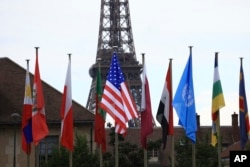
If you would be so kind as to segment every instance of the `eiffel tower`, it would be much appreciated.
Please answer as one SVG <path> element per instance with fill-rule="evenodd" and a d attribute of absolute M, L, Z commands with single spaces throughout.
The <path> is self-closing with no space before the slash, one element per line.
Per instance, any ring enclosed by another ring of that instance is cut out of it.
<path fill-rule="evenodd" d="M 105 83 L 108 70 L 109 70 L 112 54 L 114 51 L 114 45 L 116 48 L 116 52 L 118 56 L 120 63 L 122 69 L 125 76 L 125 80 L 127 83 L 137 106 L 138 111 L 140 110 L 141 98 L 141 90 L 142 82 L 140 76 L 142 69 L 142 65 L 137 61 L 133 37 L 130 17 L 129 2 L 128 0 L 101 0 L 101 5 L 100 20 L 98 42 L 96 57 L 96 62 L 90 67 L 89 72 L 90 76 L 92 77 L 92 81 L 89 94 L 87 103 L 86 108 L 94 113 L 96 104 L 95 105 L 96 81 L 96 74 L 98 66 L 100 60 L 102 82 L 103 88 Z M 136 127 L 140 126 L 140 122 L 138 118 L 129 122 L 129 127 Z"/>

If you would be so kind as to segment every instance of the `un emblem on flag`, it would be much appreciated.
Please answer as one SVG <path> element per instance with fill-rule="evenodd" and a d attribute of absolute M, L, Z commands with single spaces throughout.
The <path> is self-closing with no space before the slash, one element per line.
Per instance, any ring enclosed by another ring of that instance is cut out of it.
<path fill-rule="evenodd" d="M 249 167 L 250 165 L 249 166 L 250 162 L 250 151 L 230 151 L 230 167 Z"/>
<path fill-rule="evenodd" d="M 194 102 L 193 91 L 190 87 L 188 83 L 186 83 L 183 89 L 182 93 L 182 97 L 184 102 L 186 106 L 186 107 L 190 107 Z"/>

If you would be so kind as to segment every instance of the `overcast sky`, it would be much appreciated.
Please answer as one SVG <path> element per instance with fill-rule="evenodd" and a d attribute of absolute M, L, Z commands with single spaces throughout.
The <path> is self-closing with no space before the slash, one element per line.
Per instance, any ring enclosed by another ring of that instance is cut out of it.
<path fill-rule="evenodd" d="M 240 61 L 239 57 L 244 57 L 243 64 L 247 97 L 250 91 L 250 0 L 244 0 L 162 0 L 129 0 L 133 35 L 137 58 L 141 63 L 141 52 L 145 53 L 147 72 L 151 93 L 153 114 L 155 118 L 169 62 L 169 58 L 173 58 L 173 95 L 176 90 L 189 55 L 189 46 L 193 45 L 193 75 L 196 110 L 200 117 L 201 125 L 211 126 L 211 107 L 214 64 L 214 53 L 219 51 L 219 71 L 226 105 L 221 111 L 221 125 L 231 125 L 231 114 L 238 113 L 238 101 Z M 73 99 L 82 105 L 86 106 L 88 95 L 92 80 L 88 72 L 90 66 L 95 63 L 97 48 L 100 14 L 101 0 L 45 0 L 41 1 L 33 0 L 0 0 L 0 56 L 9 58 L 26 69 L 26 59 L 30 59 L 30 72 L 34 74 L 35 58 L 35 47 L 39 46 L 39 60 L 41 79 L 62 92 L 65 81 L 68 59 L 68 53 L 72 53 L 72 93 Z M 175 125 L 177 125 L 178 119 L 175 113 Z"/>

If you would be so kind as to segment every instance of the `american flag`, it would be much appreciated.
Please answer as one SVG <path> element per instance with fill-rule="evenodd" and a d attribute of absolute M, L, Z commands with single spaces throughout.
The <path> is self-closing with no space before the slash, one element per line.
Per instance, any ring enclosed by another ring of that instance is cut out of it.
<path fill-rule="evenodd" d="M 116 133 L 122 134 L 126 134 L 126 123 L 130 120 L 138 117 L 138 113 L 136 109 L 135 103 L 132 98 L 130 93 L 125 82 L 125 79 L 121 69 L 120 66 L 116 53 L 113 53 L 112 60 L 108 74 L 101 101 L 100 106 L 102 108 L 114 119 L 116 126 Z"/>

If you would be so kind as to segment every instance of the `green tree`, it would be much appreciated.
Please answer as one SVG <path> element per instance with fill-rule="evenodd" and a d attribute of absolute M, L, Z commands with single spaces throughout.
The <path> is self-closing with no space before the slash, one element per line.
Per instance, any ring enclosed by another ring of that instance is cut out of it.
<path fill-rule="evenodd" d="M 218 159 L 217 148 L 212 146 L 211 145 L 208 139 L 208 137 L 207 135 L 204 139 L 200 140 L 197 141 L 195 145 L 196 159 L 196 167 L 211 167 L 218 166 Z M 190 140 L 187 138 L 185 137 L 181 139 L 175 144 L 176 157 L 176 161 L 177 161 L 176 167 L 190 167 L 192 163 L 192 144 Z"/>
<path fill-rule="evenodd" d="M 149 150 L 154 150 L 152 149 L 157 150 L 159 150 L 162 144 L 162 139 L 157 139 L 159 140 L 153 141 L 151 140 L 147 142 L 148 151 Z"/>
<path fill-rule="evenodd" d="M 185 138 L 180 139 L 176 144 L 175 142 L 175 147 L 176 157 L 175 157 L 177 162 L 176 167 L 190 167 L 191 165 L 192 159 L 191 154 L 192 156 L 192 147 L 190 142 L 188 138 L 185 137 Z"/>
<path fill-rule="evenodd" d="M 213 147 L 210 143 L 208 136 L 206 136 L 205 139 L 201 140 L 198 140 L 198 142 L 196 146 L 196 166 L 199 167 L 211 167 L 218 166 L 218 155 L 217 151 L 218 151 L 217 147 Z"/>
<path fill-rule="evenodd" d="M 249 152 L 250 148 L 250 144 L 249 142 L 246 146 L 246 150 L 248 150 Z"/>
<path fill-rule="evenodd" d="M 130 166 L 143 167 L 143 150 L 136 145 L 128 142 L 124 142 L 124 138 L 122 135 L 118 134 L 118 142 L 119 158 L 118 156 L 119 162 L 119 167 L 125 167 Z M 113 167 L 115 163 L 115 131 L 114 127 L 111 127 L 111 130 L 109 134 L 110 138 L 110 141 L 107 143 L 114 148 L 112 153 L 105 153 L 104 156 L 104 166 L 107 167 Z"/>
<path fill-rule="evenodd" d="M 47 165 L 43 160 L 43 164 L 40 165 L 43 167 L 48 167 L 57 166 L 64 167 L 68 167 L 69 161 L 69 155 L 66 149 L 62 148 L 58 149 L 59 148 L 54 148 L 49 158 L 49 162 L 48 160 Z"/>
<path fill-rule="evenodd" d="M 99 165 L 99 161 L 97 155 L 91 153 L 89 148 L 88 143 L 86 136 L 84 136 L 76 135 L 75 140 L 75 145 L 73 153 L 73 158 L 72 163 L 73 161 L 73 167 L 98 167 Z M 48 162 L 47 163 L 42 165 L 44 167 L 53 167 L 57 166 L 64 167 L 68 167 L 69 165 L 69 153 L 65 148 L 61 147 L 60 149 L 56 148 L 52 151 L 51 157 L 50 157 Z"/>

